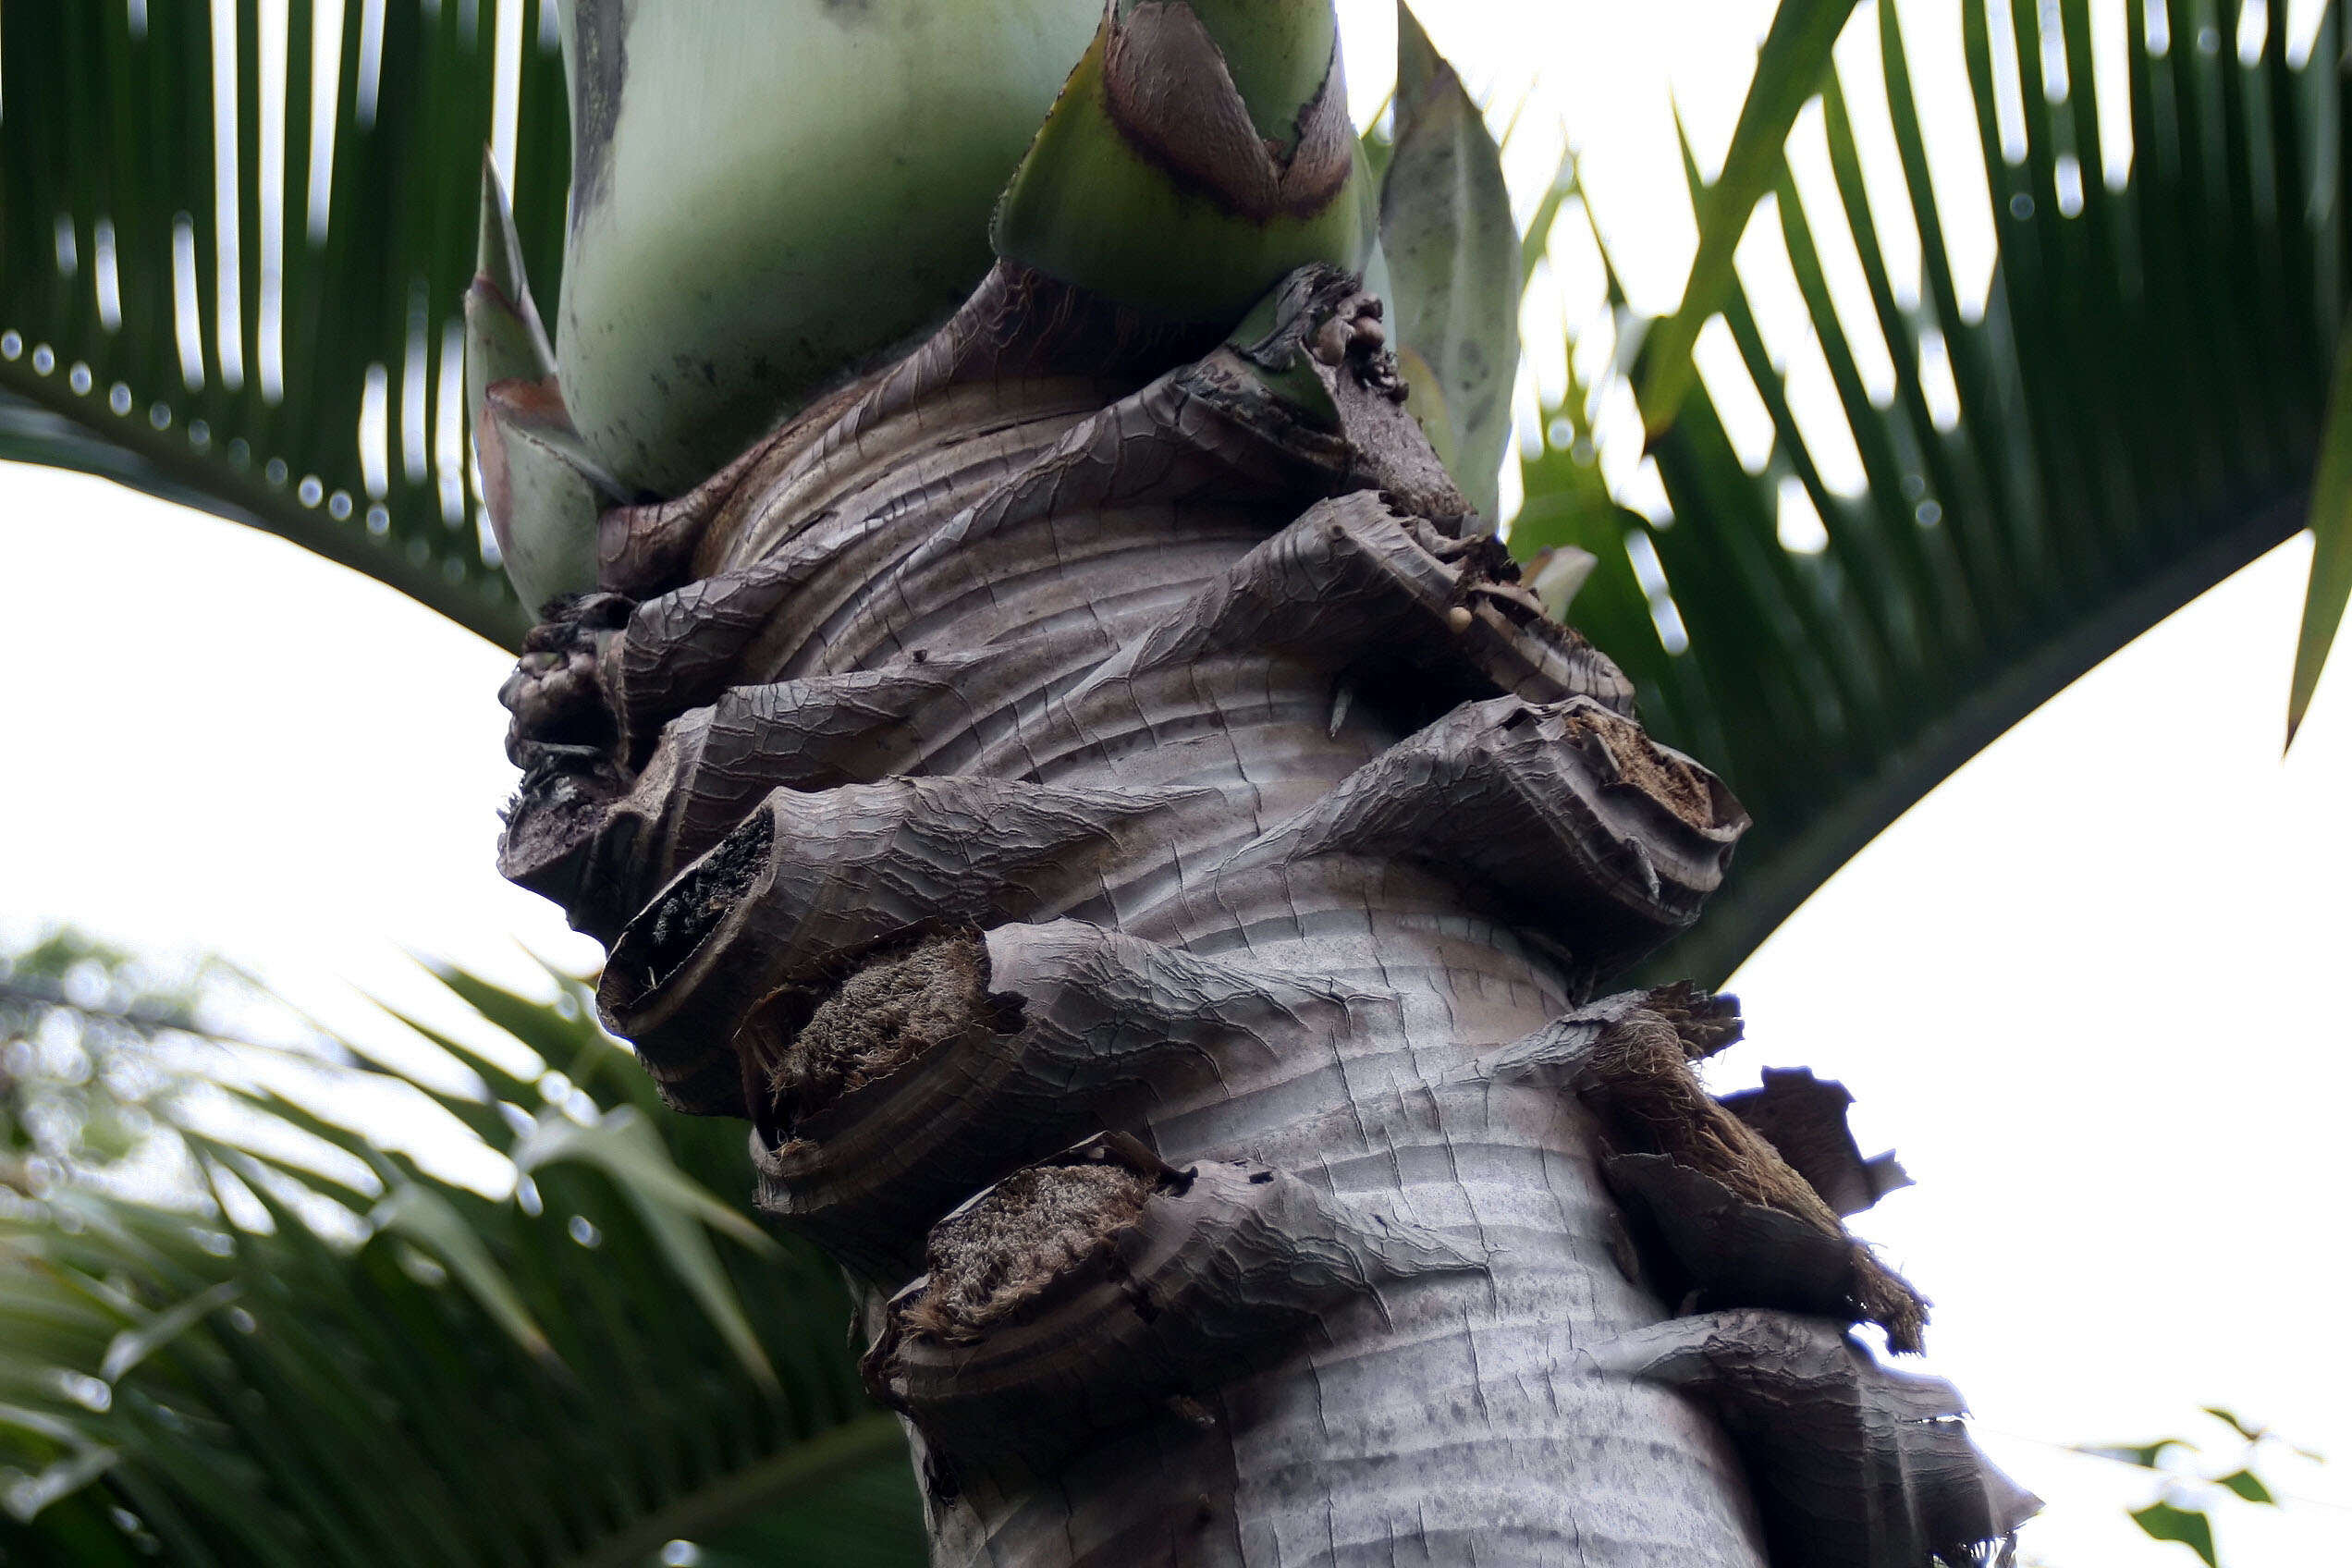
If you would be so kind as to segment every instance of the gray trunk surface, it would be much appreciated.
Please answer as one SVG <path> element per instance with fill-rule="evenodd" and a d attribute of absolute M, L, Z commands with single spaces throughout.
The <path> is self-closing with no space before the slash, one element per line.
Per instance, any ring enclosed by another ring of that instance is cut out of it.
<path fill-rule="evenodd" d="M 1875 1564 L 1978 1560 L 2028 1506 L 1966 1446 L 1948 1389 L 1883 1370 L 1844 1332 L 1867 1317 L 1916 1342 L 1918 1300 L 1844 1235 L 1826 1193 L 1873 1198 L 1900 1173 L 1861 1158 L 1809 1074 L 1727 1109 L 1698 1093 L 1689 1064 L 1737 1032 L 1726 1005 L 1680 989 L 1592 1002 L 1597 981 L 1695 918 L 1746 820 L 1719 782 L 1640 735 L 1623 677 L 1517 586 L 1400 409 L 1373 302 L 1330 274 L 1293 277 L 1263 341 L 1184 342 L 1032 276 L 1002 268 L 926 347 L 803 414 L 689 497 L 606 516 L 603 594 L 553 606 L 507 692 L 526 777 L 502 860 L 612 947 L 600 1002 L 678 1106 L 751 1120 L 763 1207 L 829 1248 L 868 1291 L 869 1382 L 910 1423 L 941 1564 Z"/>

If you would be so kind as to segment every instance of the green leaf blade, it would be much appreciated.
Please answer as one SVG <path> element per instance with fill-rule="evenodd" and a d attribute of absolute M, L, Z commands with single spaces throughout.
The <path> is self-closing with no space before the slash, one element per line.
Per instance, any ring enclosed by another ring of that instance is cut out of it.
<path fill-rule="evenodd" d="M 2290 748 L 2307 715 L 2352 591 L 2352 333 L 2339 341 L 2310 498 L 2309 524 L 2313 539 L 2313 553 L 2295 655 L 2286 726 L 2286 743 Z"/>
<path fill-rule="evenodd" d="M 1631 977 L 1651 983 L 1690 974 L 1716 984 L 1838 868 L 1951 772 L 2093 665 L 2309 521 L 2328 357 L 2336 346 L 2346 202 L 2332 8 L 2309 68 L 2184 47 L 2151 55 L 2138 26 L 2124 30 L 2134 158 L 2112 172 L 2101 161 L 2122 94 L 2093 71 L 2080 0 L 2042 11 L 2007 0 L 1966 0 L 1960 18 L 1961 60 L 1926 59 L 1918 28 L 1879 7 L 1880 67 L 1821 85 L 1833 193 L 1805 184 L 1812 207 L 1797 209 L 1778 169 L 1782 234 L 1748 229 L 1757 242 L 1786 240 L 1799 315 L 1766 345 L 1735 273 L 1716 300 L 1771 426 L 1764 456 L 1720 441 L 1736 413 L 1694 374 L 1673 426 L 1647 439 L 1671 512 L 1641 531 L 1665 569 L 1627 588 L 1600 566 L 1567 611 L 1632 677 L 1652 735 L 1714 767 L 1754 816 L 1734 870 L 1700 923 Z M 1585 505 L 1571 448 L 1593 455 L 1592 410 L 1658 375 L 1666 319 L 1646 333 L 1630 378 L 1614 366 L 1545 410 L 1545 449 L 1522 455 L 1528 553 Z M 1990 281 L 1970 280 L 1962 202 L 1971 182 L 1929 155 L 1919 97 L 1929 65 L 1948 79 L 1963 66 L 1998 251 Z M 1855 374 L 1871 316 L 1893 360 L 1895 398 L 1881 408 Z M 1907 199 L 1921 245 L 1918 296 L 1909 299 L 1889 238 L 1904 227 L 1886 198 Z M 2074 92 L 2052 104 L 2044 89 L 2041 27 L 2056 15 Z M 1860 462 L 1858 496 L 1831 490 L 1824 473 L 1843 420 Z M 1841 226 L 1854 236 L 1863 287 L 1850 300 L 1831 257 Z M 1880 92 L 1895 154 L 1863 189 Z M 2020 114 L 1995 110 L 1999 80 L 2021 88 Z M 1819 77 L 1768 86 L 1797 103 Z M 1641 326 L 1617 312 L 1618 357 Z M 1800 527 L 1785 541 L 1775 523 L 1791 508 Z M 2352 576 L 2329 555 L 2321 576 Z"/>
<path fill-rule="evenodd" d="M 1452 67 L 1439 56 L 1403 0 L 1398 6 L 1399 74 L 1394 149 L 1385 170 L 1379 199 L 1380 240 L 1390 271 L 1395 341 L 1405 355 L 1415 410 L 1475 509 L 1489 520 L 1496 516 L 1501 466 L 1509 438 L 1519 354 L 1518 311 L 1523 259 L 1496 142 Z"/>
<path fill-rule="evenodd" d="M 553 1358 L 552 1346 L 514 1285 L 480 1236 L 447 1199 L 420 1183 L 407 1182 L 396 1188 L 376 1208 L 372 1219 L 380 1231 L 413 1242 L 447 1267 L 512 1341 L 535 1358 Z"/>
<path fill-rule="evenodd" d="M 2210 1568 L 2219 1568 L 2211 1519 L 2200 1511 L 2182 1509 L 2169 1502 L 2161 1501 L 2128 1514 L 2145 1534 L 2154 1540 L 2178 1543 L 2188 1547 Z"/>
<path fill-rule="evenodd" d="M 2242 1468 L 2230 1474 L 2215 1478 L 2213 1483 L 2247 1501 L 2257 1504 L 2276 1506 L 2278 1500 L 2266 1484 L 2250 1470 Z"/>
<path fill-rule="evenodd" d="M 1697 215 L 1699 240 L 1682 300 L 1674 312 L 1654 327 L 1644 344 L 1644 365 L 1636 392 L 1646 428 L 1653 439 L 1672 424 L 1697 379 L 1692 355 L 1701 325 L 1719 310 L 1733 278 L 1733 257 L 1751 214 L 1783 165 L 1785 142 L 1797 116 L 1830 67 L 1833 49 L 1856 0 L 1786 0 L 1774 14 L 1720 176 L 1709 190 Z"/>

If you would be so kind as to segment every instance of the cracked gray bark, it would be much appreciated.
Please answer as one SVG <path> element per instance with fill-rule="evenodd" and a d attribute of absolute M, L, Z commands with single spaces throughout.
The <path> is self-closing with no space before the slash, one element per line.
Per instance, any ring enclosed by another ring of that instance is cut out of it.
<path fill-rule="evenodd" d="M 1729 1402 L 1647 1335 L 1737 1307 L 1831 1339 L 1912 1299 L 1838 1220 L 1900 1176 L 1852 1149 L 1842 1110 L 1792 1083 L 1742 1110 L 1704 1099 L 1686 1064 L 1737 1029 L 1726 1003 L 1678 990 L 1591 1001 L 1603 977 L 1695 920 L 1746 820 L 1719 781 L 1640 734 L 1623 676 L 1524 591 L 1403 414 L 1373 301 L 1342 274 L 1305 268 L 1277 291 L 1270 333 L 1226 345 L 1168 332 L 1037 276 L 1001 265 L 958 316 L 903 362 L 822 401 L 686 497 L 606 516 L 602 592 L 552 607 L 506 691 L 523 780 L 501 862 L 612 948 L 599 1002 L 676 1106 L 750 1121 L 762 1207 L 833 1251 L 867 1292 L 868 1380 L 908 1420 L 926 1479 L 937 1562 L 1004 1564 L 1889 1564 L 1971 1560 L 2030 1511 L 1949 1430 L 1919 1478 L 1871 1420 L 1794 1418 L 1782 1443 L 1769 1399 Z M 1934 1528 L 1822 1534 L 1802 1520 L 1862 1500 Z M 1630 1095 L 1615 1062 L 1646 1039 L 1660 1094 Z"/>

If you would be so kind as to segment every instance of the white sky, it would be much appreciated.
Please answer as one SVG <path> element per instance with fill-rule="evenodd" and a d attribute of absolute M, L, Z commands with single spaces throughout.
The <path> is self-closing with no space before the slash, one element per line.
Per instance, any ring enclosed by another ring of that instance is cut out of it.
<path fill-rule="evenodd" d="M 2186 1434 L 2199 1404 L 2228 1403 L 2337 1457 L 2330 1468 L 2275 1464 L 2274 1484 L 2322 1502 L 2271 1512 L 2225 1504 L 2222 1547 L 2235 1568 L 2352 1562 L 2352 1385 L 2331 1344 L 2351 1281 L 2339 1119 L 2352 1094 L 2352 1026 L 2339 1002 L 2352 851 L 2340 827 L 2352 760 L 2343 675 L 2325 685 L 2291 759 L 2276 750 L 2307 549 L 2297 541 L 2214 592 L 2055 700 L 1906 815 L 1807 904 L 1737 976 L 1753 1038 L 1717 1065 L 1719 1089 L 1751 1081 L 1758 1065 L 1808 1065 L 1852 1086 L 1866 1151 L 1893 1145 L 1917 1180 L 1861 1224 L 1937 1303 L 1934 1363 L 1973 1398 L 1988 1448 L 2052 1503 L 2026 1552 L 2064 1568 L 2183 1568 L 2186 1550 L 2146 1543 L 2121 1515 L 2150 1490 L 2132 1474 L 2046 1445 Z M 0 463 L 0 942 L 62 920 L 145 949 L 227 953 L 342 1030 L 401 1048 L 359 989 L 451 1020 L 400 947 L 447 956 L 521 988 L 534 982 L 523 946 L 581 969 L 598 955 L 546 905 L 495 876 L 496 810 L 512 786 L 495 693 L 507 656 L 391 592 L 276 541 L 81 477 Z M 1672 81 L 1704 162 L 1720 157 L 1770 6 L 1751 0 L 1451 0 L 1424 18 L 1511 137 L 1507 156 L 1524 212 L 1574 140 L 1598 214 L 1640 304 L 1671 307 L 1692 242 L 1666 96 Z M 1904 1 L 1932 137 L 1964 112 L 1950 0 Z M 1532 376 L 1555 388 L 1562 320 L 1591 337 L 1596 281 L 1572 259 L 1530 309 Z M 1341 0 L 1360 115 L 1385 96 L 1393 33 L 1386 0 Z M 1770 255 L 1741 258 L 1800 387 L 1808 342 L 1769 305 Z M 1936 178 L 1963 196 L 1983 178 L 1963 118 Z M 1968 288 L 1991 264 L 1989 231 L 1955 220 L 1955 262 Z M 1633 498 L 1638 464 L 1603 452 Z"/>

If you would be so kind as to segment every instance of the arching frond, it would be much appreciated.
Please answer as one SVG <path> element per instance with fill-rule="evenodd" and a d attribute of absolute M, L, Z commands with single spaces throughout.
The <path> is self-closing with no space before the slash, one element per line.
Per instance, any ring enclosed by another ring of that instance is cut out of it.
<path fill-rule="evenodd" d="M 1575 383 L 1524 470 L 1527 500 L 1512 537 L 1522 555 L 1574 545 L 1598 561 L 1568 612 L 1635 676 L 1653 730 L 1722 771 L 1756 819 L 1731 879 L 1697 930 L 1655 960 L 1657 970 L 1718 981 L 1852 854 L 1967 758 L 2113 650 L 2303 525 L 2343 299 L 2342 17 L 2332 5 L 2302 40 L 2256 0 L 2234 36 L 2194 0 L 2132 0 L 2119 32 L 2096 27 L 2089 0 L 1965 0 L 1961 34 L 1991 211 L 1932 175 L 1914 71 L 1933 63 L 1883 0 L 1849 24 L 1859 61 L 1819 83 L 1829 180 L 1802 190 L 1784 165 L 1744 239 L 1742 274 L 1722 312 L 1723 349 L 1649 450 L 1659 485 L 1644 513 L 1595 466 L 1590 415 L 1615 389 Z M 1953 236 L 1990 222 L 1999 251 L 1982 288 L 1954 266 Z M 1801 331 L 1776 342 L 1757 279 L 1774 269 L 1802 304 Z M 1623 341 L 1644 329 L 1617 296 L 1613 328 Z M 1865 112 L 1886 153 L 1866 178 Z"/>
<path fill-rule="evenodd" d="M 473 266 L 482 149 L 491 145 L 517 189 L 525 248 L 543 304 L 554 305 L 570 142 L 553 0 L 12 0 L 0 9 L 0 456 L 80 468 L 262 527 L 378 578 L 494 639 L 511 643 L 529 621 L 480 543 L 464 428 L 460 300 Z"/>

